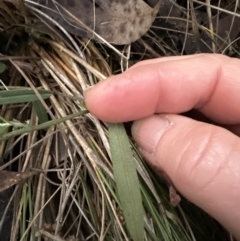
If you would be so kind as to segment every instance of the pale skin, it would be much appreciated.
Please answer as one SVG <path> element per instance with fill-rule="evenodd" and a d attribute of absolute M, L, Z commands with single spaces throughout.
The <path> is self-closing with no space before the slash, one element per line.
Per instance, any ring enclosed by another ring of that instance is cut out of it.
<path fill-rule="evenodd" d="M 198 55 L 179 57 L 168 57 L 140 62 L 122 74 L 108 78 L 87 91 L 85 95 L 86 104 L 91 113 L 103 121 L 112 122 L 122 122 L 134 120 L 132 132 L 140 151 L 148 162 L 156 168 L 165 172 L 175 187 L 181 194 L 211 215 L 230 231 L 240 241 L 240 137 L 240 60 L 220 55 L 202 54 Z M 185 112 L 195 108 L 219 125 L 213 125 L 182 116 L 180 113 Z"/>

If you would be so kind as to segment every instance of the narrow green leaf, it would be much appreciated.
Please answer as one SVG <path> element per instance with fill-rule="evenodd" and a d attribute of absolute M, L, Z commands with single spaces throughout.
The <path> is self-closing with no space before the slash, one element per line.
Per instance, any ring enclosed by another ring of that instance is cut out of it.
<path fill-rule="evenodd" d="M 131 237 L 134 241 L 142 241 L 144 238 L 144 213 L 140 189 L 140 185 L 139 180 L 137 175 L 136 164 L 133 157 L 129 142 L 128 137 L 122 124 L 109 124 L 109 135 L 111 151 L 113 167 L 114 175 L 114 179 L 116 183 L 120 202 L 126 222 L 126 225 Z"/>
<path fill-rule="evenodd" d="M 33 101 L 33 107 L 35 112 L 38 117 L 39 121 L 40 124 L 48 121 L 48 117 L 47 112 L 43 105 L 42 104 L 38 99 L 37 101 Z"/>
<path fill-rule="evenodd" d="M 33 90 L 25 88 L 18 88 L 16 89 L 8 90 L 4 90 L 0 91 L 0 105 L 8 104 L 21 103 L 30 102 L 38 100 L 38 98 L 34 92 Z M 51 96 L 51 92 L 44 90 L 38 90 L 39 93 L 43 99 L 46 99 L 50 97 Z"/>
<path fill-rule="evenodd" d="M 97 215 L 96 209 L 97 209 L 95 204 L 94 206 L 93 200 L 92 193 L 90 192 L 85 179 L 83 176 L 83 174 L 80 170 L 79 173 L 81 184 L 83 188 L 84 192 L 84 196 L 86 199 L 87 204 L 89 208 L 89 212 L 92 222 L 93 225 L 95 229 L 99 231 L 99 222 L 100 222 Z"/>
<path fill-rule="evenodd" d="M 0 74 L 4 72 L 6 69 L 6 64 L 5 64 L 2 62 L 0 62 Z"/>
<path fill-rule="evenodd" d="M 4 134 L 6 132 L 10 125 L 7 123 L 0 123 L 0 136 Z"/>
<path fill-rule="evenodd" d="M 45 129 L 50 127 L 54 125 L 56 125 L 71 119 L 88 113 L 88 111 L 86 110 L 81 110 L 76 113 L 57 119 L 48 121 L 38 125 L 34 126 L 24 125 L 20 123 L 16 123 L 17 125 L 17 127 L 23 127 L 21 128 L 8 133 L 4 134 L 1 136 L 0 137 L 0 141 L 5 140 L 9 138 L 23 134 L 25 134 L 34 131 Z M 13 125 L 14 127 L 15 125 L 12 121 Z M 1 116 L 0 118 L 1 120 Z"/>

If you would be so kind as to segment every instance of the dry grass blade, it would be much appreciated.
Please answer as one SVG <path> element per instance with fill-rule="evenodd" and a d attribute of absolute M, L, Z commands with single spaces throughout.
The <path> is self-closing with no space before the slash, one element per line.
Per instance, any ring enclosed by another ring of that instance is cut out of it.
<path fill-rule="evenodd" d="M 14 185 L 18 184 L 24 180 L 36 174 L 35 172 L 21 172 L 23 173 L 17 172 L 13 172 L 2 170 L 0 170 L 0 181 L 1 185 L 0 186 L 0 192 L 4 191 L 5 190 Z"/>

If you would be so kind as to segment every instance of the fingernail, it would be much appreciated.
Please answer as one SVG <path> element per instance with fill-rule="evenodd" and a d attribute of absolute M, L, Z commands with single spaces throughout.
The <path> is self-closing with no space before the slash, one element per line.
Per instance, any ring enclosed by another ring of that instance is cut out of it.
<path fill-rule="evenodd" d="M 172 123 L 170 121 L 165 115 L 155 115 L 135 122 L 132 128 L 132 133 L 133 137 L 137 143 L 138 147 L 143 151 L 148 153 L 149 154 L 153 154 L 158 143 L 160 139 L 161 138 Z"/>
<path fill-rule="evenodd" d="M 84 97 L 93 89 L 98 89 L 99 91 L 99 88 L 103 90 L 104 90 L 111 85 L 107 84 L 112 81 L 113 78 L 114 80 L 115 76 L 111 76 L 106 79 L 103 79 L 98 82 L 97 84 L 90 86 L 83 91 L 83 95 Z"/>

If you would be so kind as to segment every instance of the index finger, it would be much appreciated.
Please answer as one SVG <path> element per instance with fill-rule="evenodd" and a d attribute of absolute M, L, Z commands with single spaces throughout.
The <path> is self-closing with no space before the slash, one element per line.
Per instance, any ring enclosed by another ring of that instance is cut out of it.
<path fill-rule="evenodd" d="M 88 90 L 85 95 L 86 104 L 89 110 L 98 118 L 109 122 L 121 122 L 140 119 L 155 113 L 179 113 L 188 111 L 191 109 L 197 109 L 213 120 L 223 124 L 236 124 L 240 123 L 240 60 L 235 58 L 230 58 L 226 56 L 213 54 L 202 54 L 189 57 L 164 58 L 144 62 L 119 75 L 110 77 L 106 80 L 100 82 L 94 87 Z"/>

